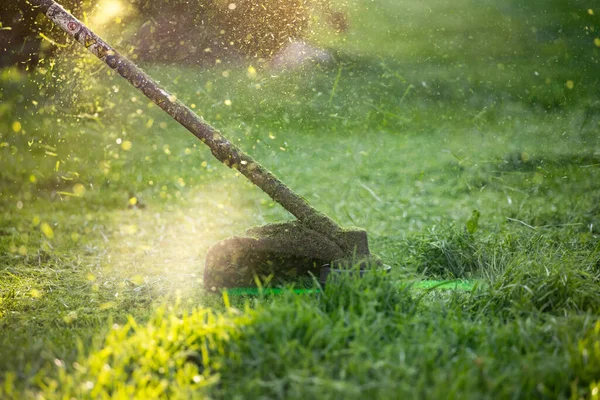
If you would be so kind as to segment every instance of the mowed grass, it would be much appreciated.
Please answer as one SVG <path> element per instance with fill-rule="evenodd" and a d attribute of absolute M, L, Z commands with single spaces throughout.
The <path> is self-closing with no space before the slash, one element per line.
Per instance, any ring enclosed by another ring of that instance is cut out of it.
<path fill-rule="evenodd" d="M 582 2 L 547 2 L 537 10 L 514 3 L 429 1 L 421 4 L 383 1 L 340 4 L 350 13 L 351 29 L 345 39 L 316 32 L 317 40 L 333 48 L 337 61 L 332 65 L 279 74 L 251 61 L 246 65 L 221 64 L 204 68 L 150 65 L 144 69 L 314 204 L 345 226 L 357 225 L 368 230 L 372 251 L 393 267 L 391 273 L 331 284 L 321 295 L 238 298 L 206 294 L 202 288 L 203 259 L 209 246 L 248 227 L 292 218 L 268 197 L 216 161 L 200 143 L 90 57 L 71 62 L 64 53 L 29 77 L 5 69 L 1 79 L 0 135 L 0 398 L 192 397 L 239 398 L 582 398 L 597 396 L 600 377 L 600 243 L 600 115 L 598 92 L 598 13 Z M 412 289 L 406 281 L 456 278 L 478 279 L 480 283 L 473 293 Z"/>

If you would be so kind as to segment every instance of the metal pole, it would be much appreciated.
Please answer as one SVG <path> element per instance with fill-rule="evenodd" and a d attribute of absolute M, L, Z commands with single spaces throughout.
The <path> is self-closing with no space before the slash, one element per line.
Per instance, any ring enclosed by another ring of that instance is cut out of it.
<path fill-rule="evenodd" d="M 236 169 L 309 228 L 324 234 L 345 247 L 345 240 L 336 240 L 342 232 L 341 227 L 323 213 L 316 210 L 303 198 L 290 189 L 268 170 L 236 146 L 175 97 L 157 85 L 158 84 L 127 58 L 121 55 L 87 27 L 53 0 L 28 0 L 36 7 L 61 28 L 124 78 L 210 148 L 213 156 L 230 168 Z"/>

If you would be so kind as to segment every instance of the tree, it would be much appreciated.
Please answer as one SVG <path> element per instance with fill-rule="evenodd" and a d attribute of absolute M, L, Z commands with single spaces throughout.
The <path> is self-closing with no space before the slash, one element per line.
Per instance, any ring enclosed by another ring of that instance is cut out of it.
<path fill-rule="evenodd" d="M 152 61 L 203 63 L 208 56 L 213 58 L 233 56 L 269 58 L 293 40 L 304 40 L 307 35 L 312 16 L 319 14 L 328 25 L 341 32 L 346 29 L 346 20 L 343 14 L 334 10 L 327 0 L 155 0 L 129 0 L 135 11 L 126 22 L 139 26 L 134 35 L 125 39 L 133 45 L 141 59 Z M 49 32 L 51 28 L 46 19 L 34 12 L 26 0 L 17 0 L 13 2 L 3 2 L 0 11 L 0 48 L 5 54 L 0 60 L 0 67 L 16 65 L 22 68 L 35 67 L 42 54 L 52 52 L 55 46 L 48 46 L 42 50 L 40 32 Z M 59 3 L 77 16 L 103 6 L 100 0 L 64 0 Z M 54 29 L 57 33 L 62 39 L 63 33 Z"/>

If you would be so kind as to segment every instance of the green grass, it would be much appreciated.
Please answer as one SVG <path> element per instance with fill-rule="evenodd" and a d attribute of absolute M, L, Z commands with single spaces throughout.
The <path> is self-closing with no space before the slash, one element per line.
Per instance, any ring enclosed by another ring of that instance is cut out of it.
<path fill-rule="evenodd" d="M 600 189 L 599 48 L 594 45 L 600 21 L 582 1 L 547 1 L 535 8 L 512 2 L 410 2 L 382 0 L 376 3 L 351 2 L 340 5 L 350 13 L 351 30 L 345 38 L 316 33 L 316 40 L 334 49 L 335 65 L 275 74 L 255 63 L 257 76 L 248 76 L 248 65 L 223 64 L 204 68 L 146 65 L 147 71 L 316 206 L 344 225 L 367 228 L 372 251 L 393 267 L 391 273 L 329 285 L 322 295 L 229 298 L 206 294 L 202 288 L 203 259 L 209 246 L 248 227 L 291 218 L 266 196 L 214 160 L 207 149 L 89 56 L 71 62 L 64 53 L 29 75 L 3 70 L 0 79 L 0 398 L 196 397 L 231 398 L 595 398 L 600 378 L 600 307 Z M 472 293 L 415 289 L 402 281 L 457 278 L 483 281 Z"/>

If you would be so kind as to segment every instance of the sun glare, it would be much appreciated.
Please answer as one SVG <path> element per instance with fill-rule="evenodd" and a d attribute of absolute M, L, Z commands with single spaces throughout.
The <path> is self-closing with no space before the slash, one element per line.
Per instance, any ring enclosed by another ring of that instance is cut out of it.
<path fill-rule="evenodd" d="M 95 11 L 93 19 L 94 23 L 99 25 L 104 24 L 110 21 L 115 18 L 122 17 L 125 10 L 125 8 L 122 3 L 118 0 L 104 0 L 100 2 Z"/>

